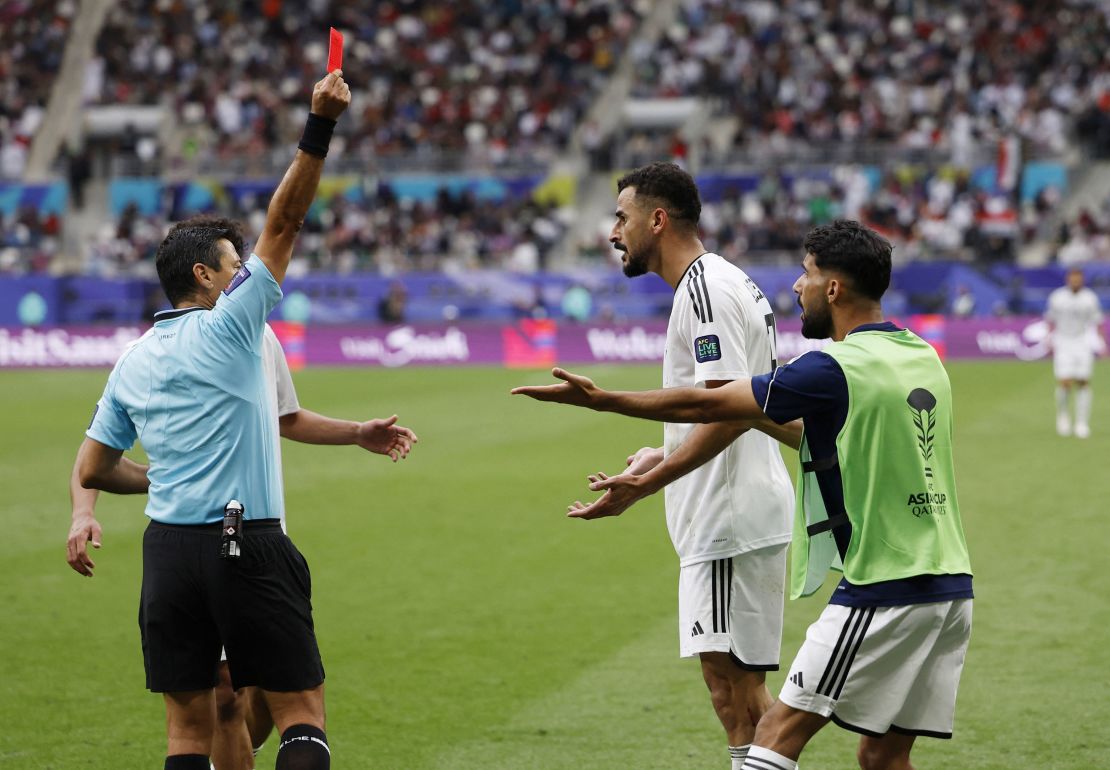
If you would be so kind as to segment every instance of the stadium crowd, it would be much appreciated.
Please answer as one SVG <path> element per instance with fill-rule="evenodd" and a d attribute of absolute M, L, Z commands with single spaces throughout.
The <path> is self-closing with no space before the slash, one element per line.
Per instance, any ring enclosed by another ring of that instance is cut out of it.
<path fill-rule="evenodd" d="M 568 227 L 557 207 L 528 200 L 481 201 L 469 193 L 452 194 L 442 189 L 433 202 L 401 200 L 383 183 L 370 198 L 357 202 L 338 195 L 315 206 L 308 214 L 291 271 L 297 274 L 311 269 L 333 272 L 367 271 L 386 274 L 414 271 L 452 271 L 493 268 L 532 272 L 543 268 L 549 253 Z M 103 228 L 92 249 L 89 272 L 101 275 L 154 275 L 154 255 L 171 221 L 165 213 L 144 216 L 135 205 L 128 206 L 114 223 Z M 224 212 L 246 223 L 248 232 L 259 233 L 264 220 L 266 200 L 251 200 Z"/>
<path fill-rule="evenodd" d="M 160 148 L 167 164 L 207 167 L 253 157 L 264 163 L 266 154 L 296 140 L 303 117 L 301 99 L 325 67 L 327 30 L 330 24 L 348 32 L 345 75 L 354 91 L 356 108 L 331 148 L 334 156 L 371 161 L 430 150 L 461 155 L 481 165 L 497 166 L 525 159 L 548 161 L 562 148 L 637 27 L 641 4 L 610 0 L 463 0 L 456 2 L 405 0 L 356 4 L 273 0 L 217 8 L 197 0 L 170 3 L 124 0 L 112 10 L 100 35 L 87 91 L 98 102 L 114 104 L 170 104 L 183 131 L 180 146 Z M 315 40 L 307 30 L 320 30 Z"/>
<path fill-rule="evenodd" d="M 31 206 L 23 206 L 7 217 L 0 212 L 0 274 L 21 273 L 42 273 L 48 270 L 59 250 L 62 222 L 57 214 L 46 214 Z"/>
<path fill-rule="evenodd" d="M 701 221 L 702 237 L 707 248 L 732 260 L 772 253 L 788 254 L 793 260 L 808 230 L 837 218 L 857 219 L 879 232 L 895 245 L 894 258 L 898 265 L 919 258 L 952 258 L 981 263 L 1012 259 L 1020 246 L 1039 236 L 1038 223 L 1055 209 L 1061 192 L 1048 185 L 1031 201 L 1016 204 L 1012 196 L 996 194 L 974 185 L 967 170 L 951 166 L 935 168 L 913 165 L 889 166 L 874 179 L 866 166 L 841 165 L 828 170 L 800 168 L 762 173 L 754 190 L 742 190 L 735 186 L 727 187 L 718 199 L 704 199 Z M 582 246 L 588 253 L 601 254 L 607 250 L 607 218 L 598 227 L 595 240 Z"/>
<path fill-rule="evenodd" d="M 332 144 L 331 168 L 366 171 L 394 162 L 407 171 L 449 157 L 486 170 L 526 164 L 547 166 L 559 153 L 626 50 L 634 61 L 634 97 L 701 95 L 718 111 L 713 124 L 733 126 L 725 144 L 708 141 L 694 149 L 675 131 L 621 133 L 616 162 L 633 165 L 668 157 L 684 162 L 696 149 L 703 168 L 743 152 L 769 167 L 756 191 L 731 193 L 706 205 L 704 231 L 710 246 L 725 255 L 795 250 L 807 229 L 837 216 L 857 217 L 896 242 L 896 259 L 948 255 L 984 261 L 1009 258 L 1023 242 L 1057 235 L 1037 231 L 1036 222 L 1055 207 L 1062 191 L 1049 187 L 1031 202 L 987 194 L 971 184 L 968 169 L 994 159 L 1000 140 L 1016 137 L 1027 155 L 1060 155 L 1082 137 L 1097 151 L 1110 151 L 1110 66 L 1100 54 L 1110 43 L 1110 7 L 1090 0 L 1048 4 L 949 0 L 923 5 L 894 0 L 869 4 L 855 0 L 686 0 L 658 43 L 635 36 L 651 3 L 608 0 L 402 0 L 356 4 L 262 0 L 216 6 L 196 0 L 121 0 L 108 12 L 81 95 L 88 104 L 165 105 L 175 119 L 156 137 L 125 133 L 113 150 L 136 161 L 126 168 L 180 180 L 202 169 L 266 177 L 300 131 L 301 98 L 322 70 L 329 23 L 348 31 L 346 62 L 357 105 Z M 394 271 L 540 264 L 567 226 L 559 212 L 524 202 L 477 206 L 472 200 L 412 204 L 384 196 L 381 207 L 342 201 L 316 208 L 305 240 L 312 268 Z M 72 0 L 18 0 L 0 5 L 0 178 L 18 178 L 59 63 L 76 5 Z M 167 217 L 145 217 L 133 208 L 101 228 L 89 264 L 93 272 L 118 273 L 146 269 Z M 0 271 L 44 270 L 58 246 L 59 218 L 21 209 L 3 217 Z M 836 146 L 932 151 L 923 171 L 894 156 L 870 160 L 883 174 L 877 184 L 854 164 L 788 182 L 781 164 L 829 166 Z M 1061 260 L 1108 258 L 1102 212 L 1094 212 L 1059 236 Z M 584 245 L 584 253 L 609 253 L 601 240 Z M 262 208 L 227 212 L 250 222 Z"/>
<path fill-rule="evenodd" d="M 1091 261 L 1110 261 L 1110 196 L 1102 201 L 1101 206 L 1095 209 L 1084 209 L 1072 220 L 1063 224 L 1058 234 L 1055 253 L 1057 262 L 1065 266 L 1080 266 Z"/>
<path fill-rule="evenodd" d="M 702 96 L 714 102 L 718 118 L 735 118 L 734 147 L 784 154 L 831 143 L 881 142 L 913 149 L 945 149 L 955 164 L 967 166 L 982 142 L 994 146 L 1000 136 L 1016 135 L 1036 154 L 1060 155 L 1076 129 L 1089 139 L 1106 143 L 1110 109 L 1110 65 L 1102 54 L 1110 44 L 1110 6 L 1091 0 L 1051 3 L 957 0 L 928 3 L 823 0 L 683 2 L 680 23 L 671 27 L 657 44 L 639 40 L 632 45 L 636 76 L 633 94 L 640 97 Z M 672 140 L 657 135 L 660 149 Z"/>
<path fill-rule="evenodd" d="M 14 0 L 0 3 L 0 179 L 18 180 L 24 172 L 31 140 L 41 120 L 55 79 L 60 69 L 66 38 L 77 7 L 75 0 Z"/>

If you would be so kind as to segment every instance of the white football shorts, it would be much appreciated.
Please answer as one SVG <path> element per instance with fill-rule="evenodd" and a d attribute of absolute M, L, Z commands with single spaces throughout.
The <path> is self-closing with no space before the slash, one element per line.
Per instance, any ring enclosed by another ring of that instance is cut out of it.
<path fill-rule="evenodd" d="M 957 690 L 971 631 L 972 599 L 892 607 L 856 608 L 829 604 L 815 623 L 811 625 L 781 690 L 780 701 L 793 708 L 829 717 L 841 727 L 867 735 L 880 736 L 892 731 L 904 734 L 948 738 L 952 735 Z"/>
<path fill-rule="evenodd" d="M 1053 364 L 1055 380 L 1090 380 L 1093 373 L 1095 354 L 1090 345 L 1081 342 L 1055 346 L 1053 353 Z"/>
<path fill-rule="evenodd" d="M 741 665 L 752 670 L 775 670 L 779 668 L 784 606 L 787 544 L 783 544 L 744 553 L 730 558 L 701 562 L 681 568 L 679 582 L 679 633 L 681 657 L 694 657 L 703 652 L 731 652 Z"/>

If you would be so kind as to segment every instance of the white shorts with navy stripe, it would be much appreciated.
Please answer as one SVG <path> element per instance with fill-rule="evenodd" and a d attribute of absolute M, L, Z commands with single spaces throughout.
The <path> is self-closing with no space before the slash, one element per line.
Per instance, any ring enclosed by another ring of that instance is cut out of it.
<path fill-rule="evenodd" d="M 679 591 L 679 627 L 680 653 L 682 657 L 694 657 L 703 652 L 730 652 L 741 666 L 754 670 L 777 670 L 779 666 L 783 619 L 787 546 L 783 544 L 744 553 L 728 558 L 697 563 L 680 568 Z"/>
<path fill-rule="evenodd" d="M 947 738 L 952 734 L 957 690 L 971 631 L 972 599 L 959 600 L 893 607 L 856 608 L 829 604 L 807 632 L 806 639 L 794 660 L 779 697 L 783 703 L 797 709 L 830 717 L 841 727 L 875 737 L 889 732 Z"/>

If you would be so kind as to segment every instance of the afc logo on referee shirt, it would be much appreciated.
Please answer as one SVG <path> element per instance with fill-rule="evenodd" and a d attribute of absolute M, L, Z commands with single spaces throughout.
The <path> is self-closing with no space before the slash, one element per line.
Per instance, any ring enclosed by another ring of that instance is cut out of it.
<path fill-rule="evenodd" d="M 720 360 L 722 356 L 720 341 L 717 335 L 704 335 L 696 339 L 694 343 L 695 360 L 699 363 L 704 363 L 708 361 Z"/>
<path fill-rule="evenodd" d="M 252 275 L 244 264 L 237 272 L 230 283 L 223 292 L 225 295 L 229 295 Z"/>

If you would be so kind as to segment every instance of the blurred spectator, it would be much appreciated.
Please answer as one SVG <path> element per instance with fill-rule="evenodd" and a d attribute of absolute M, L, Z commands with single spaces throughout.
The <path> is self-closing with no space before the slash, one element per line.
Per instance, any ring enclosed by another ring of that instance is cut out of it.
<path fill-rule="evenodd" d="M 92 175 L 92 161 L 87 147 L 82 147 L 78 149 L 70 148 L 63 150 L 71 200 L 75 208 L 83 210 L 85 203 L 84 190 Z"/>
<path fill-rule="evenodd" d="M 1057 260 L 1060 265 L 1065 267 L 1080 266 L 1091 260 L 1094 256 L 1094 250 L 1088 239 L 1087 235 L 1081 227 L 1075 227 L 1072 235 L 1061 247 L 1057 253 Z"/>
<path fill-rule="evenodd" d="M 975 310 L 976 300 L 975 296 L 966 285 L 962 284 L 956 288 L 956 295 L 952 301 L 950 311 L 952 315 L 961 318 L 966 318 L 972 316 Z"/>
<path fill-rule="evenodd" d="M 1079 265 L 1092 261 L 1110 261 L 1110 195 L 1098 207 L 1082 209 L 1075 220 L 1062 225 L 1058 236 L 1055 257 L 1060 264 L 1067 267 Z"/>
<path fill-rule="evenodd" d="M 152 277 L 156 275 L 154 260 L 158 248 L 170 224 L 162 217 L 143 215 L 135 204 L 131 202 L 120 214 L 116 221 L 102 225 L 89 247 L 89 257 L 86 268 L 87 273 L 103 276 L 131 276 Z"/>
<path fill-rule="evenodd" d="M 29 137 L 20 135 L 9 139 L 0 138 L 1 145 L 0 150 L 0 179 L 13 180 L 21 180 L 25 168 L 30 141 Z"/>
<path fill-rule="evenodd" d="M 58 251 L 62 222 L 57 214 L 44 214 L 34 207 L 24 206 L 7 216 L 0 214 L 0 272 L 5 274 L 40 273 L 47 271 Z"/>
<path fill-rule="evenodd" d="M 403 284 L 399 281 L 392 281 L 386 294 L 378 302 L 378 317 L 381 322 L 387 324 L 397 324 L 405 322 L 405 312 L 407 301 L 407 292 Z"/>

